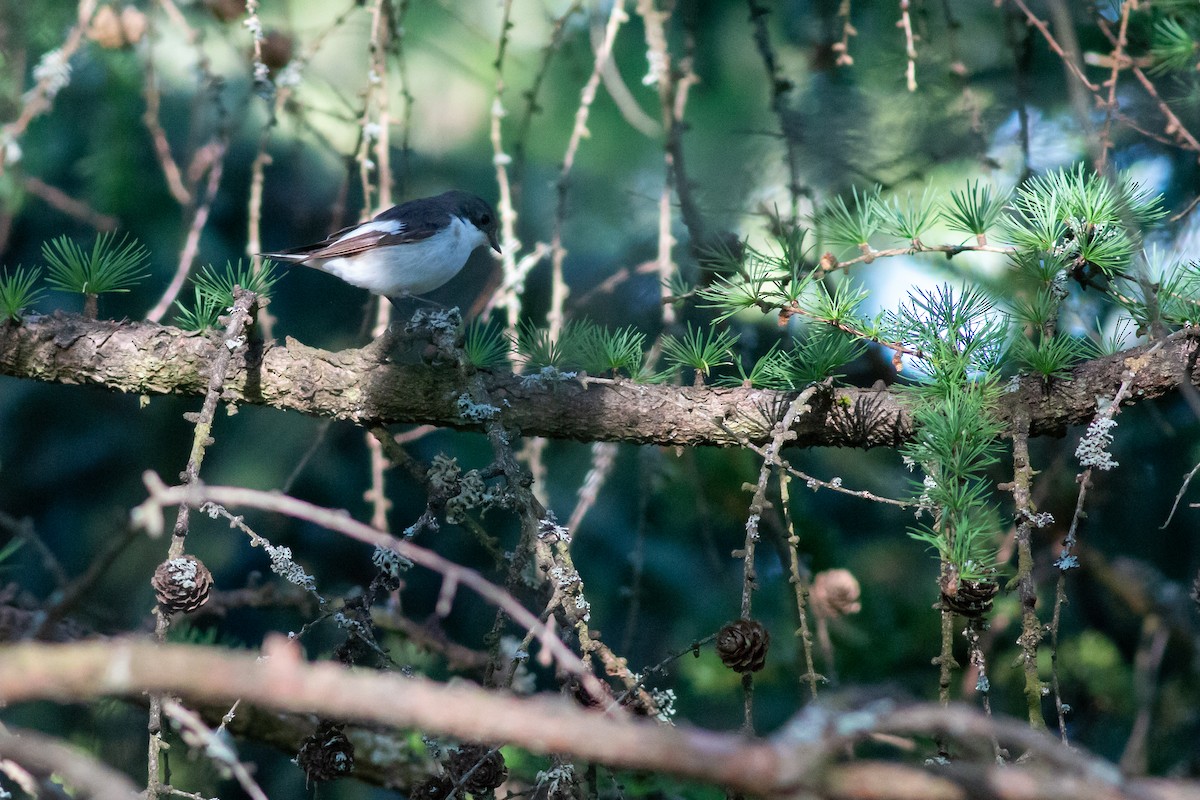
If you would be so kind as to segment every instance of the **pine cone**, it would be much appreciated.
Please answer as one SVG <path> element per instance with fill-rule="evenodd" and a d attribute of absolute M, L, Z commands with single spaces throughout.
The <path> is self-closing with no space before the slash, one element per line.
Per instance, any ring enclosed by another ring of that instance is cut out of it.
<path fill-rule="evenodd" d="M 851 572 L 845 569 L 830 569 L 817 573 L 813 580 L 809 595 L 812 611 L 818 618 L 831 619 L 859 612 L 862 608 L 860 600 L 861 592 L 860 585 Z"/>
<path fill-rule="evenodd" d="M 302 742 L 295 762 L 305 773 L 308 780 L 328 781 L 349 775 L 354 769 L 354 749 L 352 744 L 343 732 L 343 725 L 325 722 L 317 730 Z"/>
<path fill-rule="evenodd" d="M 992 581 L 977 581 L 960 579 L 950 593 L 943 589 L 941 596 L 943 606 L 965 617 L 976 619 L 980 618 L 991 610 L 994 598 L 999 590 L 999 585 Z"/>
<path fill-rule="evenodd" d="M 202 562 L 194 556 L 186 555 L 160 563 L 151 581 L 160 608 L 165 613 L 192 612 L 201 607 L 208 599 L 213 583 L 212 575 Z"/>
<path fill-rule="evenodd" d="M 266 33 L 261 43 L 261 52 L 262 62 L 269 68 L 270 74 L 274 74 L 288 64 L 294 56 L 295 45 L 292 37 L 278 30 L 271 30 Z"/>
<path fill-rule="evenodd" d="M 763 625 L 756 620 L 741 619 L 724 626 L 717 635 L 716 644 L 718 654 L 725 665 L 738 673 L 756 672 L 763 668 L 770 641 L 769 633 Z"/>
<path fill-rule="evenodd" d="M 466 744 L 450 755 L 446 767 L 452 781 L 471 794 L 478 795 L 493 790 L 501 785 L 507 777 L 508 773 L 503 756 L 498 750 L 494 751 L 485 745 Z"/>

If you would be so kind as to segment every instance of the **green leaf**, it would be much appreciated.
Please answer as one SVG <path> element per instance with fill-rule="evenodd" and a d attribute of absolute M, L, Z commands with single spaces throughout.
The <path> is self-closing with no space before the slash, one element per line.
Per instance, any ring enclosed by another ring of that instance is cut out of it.
<path fill-rule="evenodd" d="M 143 245 L 125 235 L 118 241 L 114 232 L 97 235 L 89 254 L 65 235 L 44 243 L 42 249 L 43 258 L 48 262 L 48 283 L 56 290 L 92 295 L 116 292 L 127 292 L 149 274 L 144 271 L 149 259 L 149 253 Z"/>
<path fill-rule="evenodd" d="M 829 205 L 822 219 L 823 225 L 823 238 L 834 245 L 861 249 L 867 246 L 868 240 L 881 229 L 886 215 L 881 211 L 885 207 L 879 198 L 880 190 L 877 186 L 871 193 L 864 192 L 860 197 L 858 189 L 853 190 L 854 207 L 850 208 L 842 197 L 836 197 Z"/>
<path fill-rule="evenodd" d="M 227 261 L 223 269 L 219 271 L 211 265 L 206 266 L 193 280 L 194 285 L 202 292 L 212 298 L 223 308 L 233 306 L 235 286 L 256 294 L 261 301 L 269 300 L 274 287 L 284 274 L 275 263 L 268 259 L 262 261 L 259 269 L 255 270 L 252 262 L 244 264 L 240 258 L 235 264 Z"/>
<path fill-rule="evenodd" d="M 19 264 L 15 269 L 0 278 L 0 322 L 8 320 L 19 321 L 25 309 L 37 302 L 44 293 L 40 288 L 34 288 L 40 276 L 40 269 L 35 267 L 27 272 Z"/>
<path fill-rule="evenodd" d="M 943 209 L 943 217 L 949 229 L 983 237 L 1000 219 L 1009 198 L 1009 192 L 993 193 L 993 188 L 978 181 L 969 182 L 965 191 L 952 191 L 949 202 Z"/>
<path fill-rule="evenodd" d="M 1028 371 L 1039 375 L 1046 379 L 1068 377 L 1072 367 L 1088 355 L 1088 347 L 1087 343 L 1069 336 L 1059 335 L 1050 337 L 1039 334 L 1037 346 L 1028 338 L 1022 336 L 1015 340 L 1010 352 Z"/>
<path fill-rule="evenodd" d="M 1196 36 L 1191 33 L 1178 21 L 1166 16 L 1155 23 L 1152 41 L 1149 52 L 1154 64 L 1149 71 L 1152 74 L 1161 74 L 1171 71 L 1194 69 L 1197 65 L 1199 46 Z"/>
<path fill-rule="evenodd" d="M 837 371 L 866 353 L 867 346 L 864 342 L 836 328 L 828 326 L 813 326 L 814 330 L 797 346 L 787 362 L 793 379 L 792 387 L 805 386 L 831 378 L 844 377 Z"/>
<path fill-rule="evenodd" d="M 898 197 L 893 197 L 889 203 L 881 203 L 879 207 L 880 215 L 880 230 L 919 245 L 921 236 L 932 224 L 936 217 L 936 206 L 931 188 L 927 187 L 919 199 L 915 201 L 910 193 L 902 206 Z"/>
<path fill-rule="evenodd" d="M 201 332 L 217 327 L 221 313 L 228 306 L 219 302 L 212 294 L 205 293 L 197 286 L 193 286 L 193 301 L 191 306 L 185 306 L 178 298 L 174 303 L 176 310 L 175 322 L 181 329 Z"/>
<path fill-rule="evenodd" d="M 698 328 L 694 330 L 689 322 L 686 333 L 682 338 L 668 335 L 663 338 L 662 348 L 665 359 L 674 366 L 692 368 L 698 375 L 707 377 L 716 367 L 729 365 L 733 363 L 732 349 L 739 337 L 724 330 Z"/>
<path fill-rule="evenodd" d="M 465 329 L 463 343 L 463 352 L 468 363 L 478 369 L 487 369 L 500 366 L 507 366 L 510 342 L 504 334 L 503 325 L 494 320 L 484 324 L 480 319 L 474 319 Z"/>
<path fill-rule="evenodd" d="M 638 375 L 644 358 L 645 334 L 630 325 L 612 332 L 595 324 L 581 332 L 567 359 L 578 364 L 584 370 L 592 375 L 613 374 L 623 371 L 632 376 Z"/>
<path fill-rule="evenodd" d="M 1059 308 L 1063 299 L 1050 288 L 1042 287 L 1035 292 L 1032 297 L 1018 297 L 1010 301 L 1010 314 L 1020 325 L 1029 327 L 1036 331 L 1042 330 L 1050 323 L 1057 322 Z"/>
<path fill-rule="evenodd" d="M 259 269 L 255 271 L 252 263 L 245 264 L 239 259 L 236 263 L 227 262 L 221 271 L 211 265 L 206 266 L 192 278 L 193 296 L 191 307 L 186 306 L 179 300 L 175 301 L 176 313 L 175 322 L 183 329 L 202 332 L 218 326 L 220 315 L 234 304 L 234 287 L 240 287 L 256 294 L 261 302 L 265 303 L 270 297 L 274 287 L 284 275 L 271 260 L 263 260 Z"/>

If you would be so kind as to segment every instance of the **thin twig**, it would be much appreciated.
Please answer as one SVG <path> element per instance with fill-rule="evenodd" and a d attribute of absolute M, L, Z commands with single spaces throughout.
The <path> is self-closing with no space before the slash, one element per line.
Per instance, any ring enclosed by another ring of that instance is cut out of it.
<path fill-rule="evenodd" d="M 1113 145 L 1111 138 L 1111 126 L 1117 106 L 1117 88 L 1120 69 L 1127 60 L 1125 53 L 1129 15 L 1134 3 L 1128 2 L 1122 4 L 1118 39 L 1114 44 L 1114 49 L 1111 55 L 1112 63 L 1110 76 L 1106 84 L 1108 88 L 1108 97 L 1104 105 L 1105 111 L 1105 120 L 1099 134 L 1100 154 L 1096 164 L 1096 172 L 1101 175 L 1105 174 L 1108 155 Z"/>
<path fill-rule="evenodd" d="M 21 178 L 24 189 L 56 209 L 87 224 L 100 231 L 112 231 L 120 224 L 116 217 L 98 212 L 85 202 L 72 197 L 65 192 L 48 184 L 34 176 L 26 175 Z"/>
<path fill-rule="evenodd" d="M 472 590 L 482 598 L 505 611 L 516 623 L 536 632 L 539 641 L 558 666 L 570 673 L 594 679 L 587 667 L 554 634 L 553 627 L 541 622 L 508 593 L 488 581 L 478 572 L 461 566 L 432 551 L 378 530 L 352 519 L 343 511 L 324 508 L 280 494 L 234 487 L 211 486 L 204 484 L 168 486 L 153 472 L 142 475 L 150 497 L 133 512 L 138 525 L 148 526 L 152 533 L 163 524 L 161 518 L 164 507 L 175 505 L 198 508 L 209 502 L 223 506 L 256 508 L 306 521 L 372 546 L 394 550 L 402 556 Z"/>
<path fill-rule="evenodd" d="M 1160 526 L 1160 530 L 1165 529 L 1170 523 L 1191 481 L 1200 469 L 1200 461 L 1184 476 L 1183 481 L 1173 503 L 1167 518 L 1164 523 Z"/>
<path fill-rule="evenodd" d="M 759 523 L 767 505 L 766 494 L 770 476 L 774 470 L 773 455 L 779 452 L 788 440 L 796 435 L 790 430 L 796 417 L 809 409 L 808 402 L 816 392 L 820 385 L 812 385 L 802 392 L 792 401 L 773 429 L 771 442 L 767 447 L 767 456 L 763 460 L 756 483 L 752 485 L 754 491 L 749 507 L 749 512 L 745 526 L 745 538 L 742 550 L 733 555 L 741 558 L 743 565 L 743 580 L 741 606 L 741 618 L 750 620 L 752 611 L 752 593 L 758 588 L 757 575 L 754 563 L 756 544 L 760 538 Z M 752 673 L 746 671 L 741 678 L 745 698 L 743 730 L 748 733 L 753 730 L 752 709 Z"/>
<path fill-rule="evenodd" d="M 1171 628 L 1158 613 L 1150 613 L 1143 618 L 1140 642 L 1134 658 L 1133 687 L 1137 710 L 1129 737 L 1119 761 L 1122 773 L 1126 775 L 1139 775 L 1145 773 L 1147 765 L 1147 740 L 1152 728 L 1152 721 L 1158 685 L 1158 677 L 1168 641 L 1171 635 Z"/>
<path fill-rule="evenodd" d="M 777 466 L 785 470 L 792 476 L 804 481 L 810 490 L 825 489 L 866 500 L 906 508 L 918 505 L 916 501 L 905 501 L 880 496 L 865 490 L 855 490 L 844 487 L 839 479 L 827 481 L 812 476 L 796 468 L 786 460 L 766 447 L 757 445 L 740 432 L 734 430 L 723 423 L 718 423 L 719 427 L 736 441 L 739 445 L 748 449 Z"/>
<path fill-rule="evenodd" d="M 70 60 L 83 43 L 85 33 L 97 6 L 97 0 L 79 0 L 75 23 L 69 30 L 62 44 L 55 50 L 43 55 L 43 62 L 50 58 L 57 62 L 55 69 L 46 69 L 33 87 L 22 95 L 22 106 L 16 119 L 0 128 L 0 152 L 16 146 L 18 141 L 35 118 L 50 111 L 57 93 L 69 83 Z M 4 174 L 8 158 L 0 158 L 0 177 Z"/>
<path fill-rule="evenodd" d="M 551 245 L 551 264 L 552 268 L 550 306 L 547 316 L 550 338 L 556 340 L 564 322 L 564 306 L 568 292 L 563 270 L 566 251 L 562 241 L 567 211 L 567 197 L 569 178 L 580 143 L 588 132 L 587 123 L 592 104 L 595 99 L 604 63 L 611 57 L 614 42 L 621 25 L 629 19 L 625 11 L 625 0 L 614 0 L 601 45 L 596 51 L 592 73 L 583 88 L 557 183 L 557 200 Z"/>
<path fill-rule="evenodd" d="M 788 108 L 788 99 L 795 85 L 784 76 L 771 43 L 767 22 L 769 8 L 757 0 L 748 0 L 749 15 L 756 48 L 763 63 L 771 89 L 771 106 L 777 120 L 785 148 L 785 160 L 788 172 L 788 188 L 791 199 L 792 215 L 796 213 L 802 190 L 800 182 L 800 152 L 797 127 Z M 853 35 L 853 28 L 849 22 L 850 0 L 843 0 L 838 12 L 844 19 L 843 38 L 838 59 L 838 65 L 849 64 L 853 62 L 846 52 L 849 35 Z"/>
<path fill-rule="evenodd" d="M 186 208 L 192 203 L 192 194 L 185 184 L 181 169 L 173 156 L 167 135 L 159 120 L 161 104 L 161 95 L 156 78 L 154 53 L 152 43 L 148 43 L 145 70 L 142 91 L 145 107 L 141 120 L 150 135 L 155 155 L 158 161 L 169 192 L 179 205 Z"/>
<path fill-rule="evenodd" d="M 917 87 L 915 68 L 917 54 L 910 12 L 910 0 L 900 0 L 901 19 L 897 25 L 904 31 L 905 39 L 906 67 L 905 74 L 907 90 L 911 93 L 916 91 Z"/>
<path fill-rule="evenodd" d="M 660 291 L 660 312 L 662 329 L 669 330 L 676 320 L 675 306 L 670 301 L 669 281 L 675 270 L 672 254 L 675 241 L 672 231 L 672 218 L 671 201 L 673 191 L 679 183 L 676 173 L 676 149 L 681 153 L 682 148 L 672 148 L 671 140 L 678 136 L 677 126 L 682 116 L 682 105 L 676 115 L 676 95 L 681 87 L 685 101 L 688 82 L 679 87 L 668 50 L 664 26 L 669 17 L 670 11 L 659 11 L 655 6 L 655 0 L 638 0 L 637 11 L 643 22 L 649 61 L 647 79 L 657 86 L 660 104 L 660 112 L 664 128 L 669 134 L 664 151 L 665 171 L 659 202 L 658 244 L 656 262 Z M 693 241 L 702 232 L 692 231 Z"/>
<path fill-rule="evenodd" d="M 1154 85 L 1139 66 L 1131 63 L 1130 68 L 1134 75 L 1157 106 L 1167 122 L 1165 133 L 1174 137 L 1177 145 L 1191 151 L 1200 153 L 1200 143 L 1183 124 L 1179 118 L 1159 95 Z M 1097 20 L 1099 28 L 1115 46 L 1117 39 L 1106 22 L 1101 18 Z"/>
<path fill-rule="evenodd" d="M 1021 607 L 1022 632 L 1018 640 L 1023 668 L 1026 711 L 1031 728 L 1045 728 L 1045 720 L 1041 709 L 1043 685 L 1038 673 L 1038 650 L 1045 631 L 1037 615 L 1037 588 L 1033 573 L 1032 534 L 1040 518 L 1034 513 L 1031 495 L 1034 472 L 1030 461 L 1029 446 L 1029 431 L 1030 417 L 1027 407 L 1016 410 L 1013 421 L 1013 492 L 1017 518 L 1016 539 L 1018 558 L 1017 586 Z"/>
<path fill-rule="evenodd" d="M 75 608 L 84 597 L 104 576 L 116 560 L 135 539 L 138 535 L 132 529 L 124 528 L 120 535 L 109 539 L 97 554 L 92 556 L 84 573 L 66 585 L 58 595 L 56 600 L 46 607 L 39 623 L 26 637 L 36 639 L 49 634 L 57 623 Z"/>
<path fill-rule="evenodd" d="M 33 520 L 27 517 L 18 519 L 0 511 L 0 528 L 6 529 L 12 536 L 29 544 L 37 551 L 44 568 L 53 578 L 60 591 L 70 584 L 70 578 L 58 558 L 37 532 L 33 525 Z"/>
<path fill-rule="evenodd" d="M 1058 639 L 1063 607 L 1066 603 L 1066 573 L 1077 565 L 1078 559 L 1072 552 L 1077 541 L 1079 525 L 1084 516 L 1084 504 L 1094 467 L 1089 465 L 1076 478 L 1079 488 L 1076 506 L 1058 557 L 1054 562 L 1059 571 L 1056 586 L 1054 607 L 1048 629 L 1051 642 L 1051 680 L 1059 726 L 1060 735 L 1064 744 L 1068 742 L 1066 718 L 1067 707 L 1062 699 L 1058 668 Z M 1129 393 L 1139 370 L 1148 363 L 1152 354 L 1163 346 L 1164 341 L 1160 340 L 1141 356 L 1124 360 L 1127 368 L 1122 377 L 1122 382 L 1113 399 L 1107 406 L 1099 407 L 1089 431 L 1098 422 L 1104 420 L 1112 421 L 1120 411 L 1121 404 Z"/>
<path fill-rule="evenodd" d="M 792 584 L 796 600 L 799 627 L 796 632 L 800 636 L 805 666 L 805 672 L 799 676 L 801 682 L 807 682 L 812 700 L 817 700 L 817 685 L 821 678 L 815 670 L 812 636 L 809 627 L 807 601 L 809 590 L 809 584 L 801 570 L 799 555 L 800 540 L 796 531 L 791 511 L 790 480 L 788 473 L 776 465 L 777 479 L 779 484 L 780 502 L 787 535 L 789 580 Z"/>
<path fill-rule="evenodd" d="M 614 466 L 618 449 L 615 443 L 597 442 L 591 446 L 591 464 L 589 470 L 577 492 L 577 502 L 568 520 L 567 527 L 571 530 L 577 530 L 587 512 L 595 505 L 600 490 L 604 485 Z"/>
<path fill-rule="evenodd" d="M 513 158 L 504 150 L 502 120 L 507 114 L 504 104 L 505 83 L 503 70 L 509 35 L 512 0 L 505 0 L 502 13 L 500 35 L 495 62 L 496 81 L 490 115 L 489 136 L 493 152 L 493 162 L 499 194 L 497 209 L 500 223 L 502 282 L 506 283 L 515 275 L 517 266 L 517 255 L 523 246 L 516 235 L 517 214 L 514 206 L 512 185 L 509 178 L 508 168 Z M 502 299 L 493 296 L 493 303 L 505 307 L 507 320 L 507 334 L 512 342 L 520 316 L 522 293 L 510 283 Z"/>
<path fill-rule="evenodd" d="M 244 333 L 251 320 L 251 311 L 258 298 L 254 293 L 235 287 L 235 300 L 222 336 L 223 347 L 219 348 L 211 364 L 206 396 L 200 411 L 195 415 L 193 441 L 188 461 L 182 474 L 185 487 L 199 484 L 199 474 L 207 449 L 212 441 L 211 436 L 216 410 L 220 401 L 234 352 L 244 349 L 246 341 Z M 165 698 L 161 695 L 151 695 L 148 719 L 149 740 L 147 769 L 148 775 L 146 795 L 149 800 L 155 800 L 165 789 L 160 777 L 160 755 L 164 748 L 161 727 L 162 704 Z M 179 505 L 166 560 L 178 558 L 183 555 L 185 542 L 189 529 L 189 508 L 185 505 Z M 160 642 L 165 641 L 170 622 L 169 615 L 156 608 L 155 638 Z"/>
<path fill-rule="evenodd" d="M 185 707 L 175 699 L 168 699 L 163 702 L 163 713 L 175 722 L 185 743 L 210 758 L 220 770 L 228 770 L 245 793 L 253 800 L 267 800 L 267 795 L 252 777 L 250 769 L 238 759 L 232 747 L 205 724 L 198 714 Z"/>
<path fill-rule="evenodd" d="M 147 315 L 146 319 L 151 322 L 160 322 L 172 305 L 182 289 L 196 259 L 198 252 L 202 233 L 208 220 L 212 205 L 216 197 L 223 171 L 224 159 L 228 144 L 228 133 L 226 130 L 207 146 L 214 154 L 209 168 L 208 179 L 204 194 L 193 215 L 180 255 L 176 272 L 163 295 Z"/>
<path fill-rule="evenodd" d="M 1046 24 L 1031 11 L 1023 0 L 1011 0 L 1025 15 L 1028 23 L 1038 29 L 1051 48 L 1060 58 L 1064 64 L 1087 89 L 1095 94 L 1101 88 L 1087 79 L 1074 59 L 1067 54 L 1057 41 Z"/>

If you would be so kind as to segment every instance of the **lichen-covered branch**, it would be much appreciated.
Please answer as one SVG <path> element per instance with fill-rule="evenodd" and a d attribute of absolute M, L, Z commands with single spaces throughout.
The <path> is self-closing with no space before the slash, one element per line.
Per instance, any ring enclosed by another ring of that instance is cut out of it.
<path fill-rule="evenodd" d="M 530 435 L 590 441 L 602 440 L 687 446 L 726 446 L 769 441 L 774 422 L 796 393 L 739 387 L 646 385 L 626 380 L 580 378 L 550 381 L 529 376 L 482 374 L 491 398 L 503 408 L 504 421 Z M 289 339 L 235 354 L 223 396 L 228 401 L 266 405 L 360 424 L 419 423 L 478 430 L 482 424 L 464 417 L 460 401 L 466 390 L 457 371 L 437 366 L 381 364 L 357 349 L 330 353 Z M 87 320 L 74 315 L 26 317 L 22 323 L 0 325 L 0 374 L 63 384 L 86 384 L 146 395 L 203 395 L 218 340 L 152 323 Z M 1145 346 L 1080 365 L 1069 378 L 1046 385 L 1030 378 L 1003 396 L 999 414 L 1009 420 L 1017 407 L 1030 409 L 1030 435 L 1062 435 L 1068 426 L 1086 422 L 1096 415 L 1096 396 L 1113 396 L 1133 358 L 1139 365 L 1126 399 L 1130 403 L 1156 398 L 1178 389 L 1196 340 L 1187 332 L 1171 336 L 1152 354 Z M 911 435 L 910 417 L 894 394 L 885 390 L 847 388 L 815 393 L 793 426 L 795 446 L 895 446 Z"/>

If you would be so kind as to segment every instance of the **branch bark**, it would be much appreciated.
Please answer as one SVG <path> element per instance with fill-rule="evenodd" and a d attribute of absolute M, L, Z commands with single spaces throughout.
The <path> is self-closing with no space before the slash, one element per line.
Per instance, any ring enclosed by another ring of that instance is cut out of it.
<path fill-rule="evenodd" d="M 561 697 L 518 698 L 463 684 L 448 686 L 421 678 L 350 669 L 334 663 L 305 663 L 296 647 L 277 637 L 266 644 L 265 656 L 200 647 L 115 640 L 65 645 L 24 644 L 0 650 L 0 696 L 6 704 L 45 699 L 73 702 L 151 692 L 179 694 L 192 700 L 216 702 L 237 700 L 263 707 L 418 730 L 475 741 L 512 744 L 540 753 L 553 752 L 623 768 L 655 770 L 763 797 L 794 797 L 807 792 L 828 798 L 1009 798 L 1198 800 L 1200 788 L 1195 782 L 1123 779 L 1116 768 L 1082 751 L 1071 749 L 1013 719 L 987 718 L 972 708 L 929 704 L 903 707 L 884 701 L 840 714 L 812 705 L 769 740 L 604 715 L 574 706 Z M 966 758 L 938 769 L 873 761 L 844 761 L 847 747 L 873 733 L 927 736 L 937 732 L 963 744 L 965 753 L 986 752 L 981 762 Z M 996 765 L 988 749 L 976 746 L 991 737 L 1030 756 L 1020 765 Z"/>
<path fill-rule="evenodd" d="M 514 374 L 484 374 L 488 394 L 501 406 L 504 424 L 531 435 L 588 441 L 623 441 L 674 446 L 725 446 L 769 442 L 772 428 L 797 393 L 739 387 L 651 385 L 586 377 L 549 381 Z M 357 349 L 330 353 L 289 339 L 235 354 L 223 397 L 228 402 L 261 404 L 360 424 L 421 423 L 478 431 L 483 425 L 463 417 L 458 403 L 467 393 L 457 369 L 422 365 L 381 364 Z M 154 323 L 90 320 L 59 313 L 0 325 L 0 374 L 63 384 L 85 384 L 147 395 L 204 395 L 218 340 Z M 1028 376 L 1002 399 L 1001 415 L 1010 420 L 1018 407 L 1029 409 L 1031 435 L 1063 435 L 1069 426 L 1086 422 L 1096 414 L 1096 396 L 1113 396 L 1130 364 L 1139 366 L 1128 403 L 1161 397 L 1178 389 L 1197 341 L 1190 331 L 1176 334 L 1150 355 L 1145 346 L 1082 364 L 1068 378 L 1047 384 Z M 894 447 L 911 434 L 910 418 L 894 391 L 850 388 L 818 392 L 793 426 L 796 446 Z"/>

